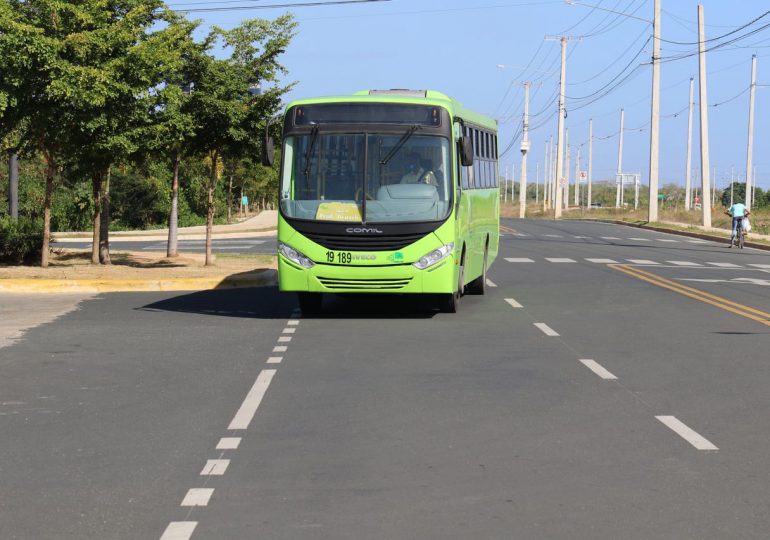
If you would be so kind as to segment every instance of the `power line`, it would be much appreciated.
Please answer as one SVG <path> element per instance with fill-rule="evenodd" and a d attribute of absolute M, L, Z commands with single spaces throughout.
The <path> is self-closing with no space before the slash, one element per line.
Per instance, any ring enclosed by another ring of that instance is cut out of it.
<path fill-rule="evenodd" d="M 770 14 L 770 9 L 760 15 L 754 19 L 738 27 L 731 31 L 716 37 L 705 39 L 704 42 L 718 41 L 719 40 L 739 32 Z M 664 38 L 659 38 L 662 42 L 679 45 L 699 45 L 699 42 L 681 42 L 663 39 Z"/>
<path fill-rule="evenodd" d="M 300 2 L 281 4 L 257 5 L 247 5 L 224 7 L 208 7 L 183 9 L 185 8 L 172 9 L 173 12 L 181 12 L 185 13 L 204 12 L 237 11 L 244 10 L 257 10 L 292 7 L 314 7 L 338 5 L 375 3 L 388 2 L 392 0 L 324 0 L 316 2 Z M 212 4 L 219 2 L 213 1 L 208 3 Z M 245 2 L 250 0 L 241 0 Z"/>

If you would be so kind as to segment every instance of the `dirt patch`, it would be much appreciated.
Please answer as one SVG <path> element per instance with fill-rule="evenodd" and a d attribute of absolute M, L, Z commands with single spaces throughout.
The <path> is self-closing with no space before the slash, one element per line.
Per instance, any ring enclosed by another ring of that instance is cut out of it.
<path fill-rule="evenodd" d="M 164 253 L 138 252 L 111 252 L 112 265 L 92 265 L 90 251 L 72 250 L 62 250 L 51 255 L 50 265 L 47 269 L 36 266 L 8 266 L 0 265 L 0 279 L 112 279 L 116 280 L 202 278 L 245 273 L 266 269 L 273 269 L 277 268 L 275 256 L 263 255 L 218 255 L 213 266 L 205 267 L 203 255 L 188 254 L 174 258 L 167 258 Z"/>

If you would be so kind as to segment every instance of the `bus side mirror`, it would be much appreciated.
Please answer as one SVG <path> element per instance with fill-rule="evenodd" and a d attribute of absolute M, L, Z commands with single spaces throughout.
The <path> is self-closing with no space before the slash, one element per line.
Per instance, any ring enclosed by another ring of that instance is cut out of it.
<path fill-rule="evenodd" d="M 272 138 L 266 134 L 263 138 L 262 144 L 261 155 L 261 162 L 263 166 L 272 167 L 274 162 L 275 154 L 274 142 Z"/>
<path fill-rule="evenodd" d="M 474 161 L 474 155 L 472 143 L 470 137 L 464 136 L 460 138 L 458 145 L 460 153 L 461 162 L 462 166 L 468 167 L 473 165 Z"/>

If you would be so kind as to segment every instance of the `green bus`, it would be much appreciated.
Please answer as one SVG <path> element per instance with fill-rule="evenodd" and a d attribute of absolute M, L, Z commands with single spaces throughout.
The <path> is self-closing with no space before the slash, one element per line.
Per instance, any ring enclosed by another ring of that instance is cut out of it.
<path fill-rule="evenodd" d="M 323 293 L 410 293 L 440 295 L 442 310 L 456 313 L 462 294 L 484 294 L 487 270 L 498 254 L 499 237 L 498 141 L 496 121 L 464 108 L 459 102 L 437 91 L 371 90 L 348 96 L 299 100 L 288 104 L 284 117 L 278 228 L 278 266 L 280 290 L 297 292 L 301 310 L 309 314 L 321 311 Z M 272 143 L 266 136 L 264 160 L 272 162 Z"/>

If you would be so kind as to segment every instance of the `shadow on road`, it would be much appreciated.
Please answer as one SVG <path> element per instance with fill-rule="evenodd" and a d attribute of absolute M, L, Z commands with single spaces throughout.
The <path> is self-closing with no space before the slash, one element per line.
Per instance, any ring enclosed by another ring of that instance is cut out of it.
<path fill-rule="evenodd" d="M 298 304 L 295 293 L 281 293 L 276 286 L 265 287 L 209 290 L 180 295 L 143 306 L 138 310 L 176 312 L 228 317 L 264 319 L 281 319 L 289 317 Z M 302 315 L 306 319 L 384 319 L 424 319 L 433 317 L 438 311 L 438 300 L 428 295 L 382 295 L 372 294 L 338 295 L 329 294 L 324 296 L 322 313 L 315 315 Z"/>

